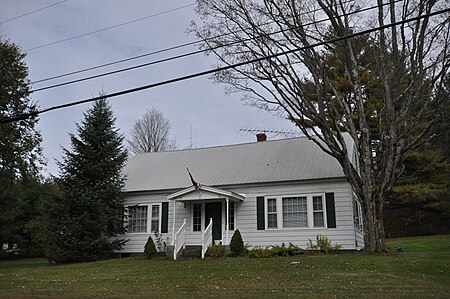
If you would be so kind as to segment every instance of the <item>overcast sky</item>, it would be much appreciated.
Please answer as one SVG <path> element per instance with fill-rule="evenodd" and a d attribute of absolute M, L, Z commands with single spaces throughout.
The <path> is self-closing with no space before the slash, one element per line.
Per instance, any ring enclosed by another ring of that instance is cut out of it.
<path fill-rule="evenodd" d="M 179 8 L 195 2 L 176 0 L 68 0 L 48 8 L 11 20 L 16 17 L 62 1 L 60 0 L 0 0 L 0 31 L 0 35 L 19 45 L 27 54 L 26 60 L 29 70 L 29 80 L 34 81 L 69 72 L 174 46 L 195 40 L 195 37 L 186 33 L 189 23 L 196 18 L 194 5 Z M 206 76 L 114 98 L 110 101 L 117 120 L 116 125 L 127 138 L 131 127 L 147 108 L 157 107 L 171 122 L 171 136 L 176 138 L 179 148 L 184 148 L 190 144 L 190 130 L 192 126 L 192 142 L 195 147 L 202 147 L 252 142 L 256 140 L 255 135 L 239 132 L 239 128 L 258 128 L 278 130 L 296 130 L 292 123 L 272 113 L 242 105 L 239 95 L 225 96 L 224 85 L 216 85 Z M 42 108 L 96 96 L 102 91 L 110 93 L 181 76 L 211 68 L 217 61 L 213 58 L 201 54 L 183 59 L 70 85 L 33 93 L 31 97 Z M 61 147 L 70 147 L 68 133 L 75 133 L 75 123 L 81 123 L 83 112 L 92 104 L 86 104 L 50 112 L 41 115 L 38 127 L 43 136 L 44 154 L 48 164 L 44 171 L 45 175 L 59 173 L 54 159 L 61 160 Z M 33 84 L 33 89 L 155 60 L 191 51 L 198 49 L 192 46 L 108 67 L 50 81 Z M 174 9 L 178 9 L 112 29 L 44 47 L 31 49 L 43 45 Z"/>

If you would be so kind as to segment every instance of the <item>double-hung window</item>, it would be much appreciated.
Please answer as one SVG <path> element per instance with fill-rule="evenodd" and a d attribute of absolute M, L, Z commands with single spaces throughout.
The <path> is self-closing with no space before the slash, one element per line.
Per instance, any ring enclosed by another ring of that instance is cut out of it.
<path fill-rule="evenodd" d="M 303 228 L 323 228 L 327 227 L 327 221 L 325 199 L 325 194 L 310 194 L 306 195 L 278 196 L 267 197 L 265 201 L 265 209 L 266 229 Z"/>
<path fill-rule="evenodd" d="M 323 196 L 319 195 L 321 196 L 314 196 L 312 197 L 313 205 L 313 223 L 314 227 L 325 227 L 324 213 L 324 209 Z"/>
<path fill-rule="evenodd" d="M 308 227 L 308 218 L 307 201 L 307 197 L 286 197 L 282 198 L 283 216 L 283 228 L 299 228 Z"/>
<path fill-rule="evenodd" d="M 147 224 L 148 206 L 132 206 L 128 208 L 129 210 L 129 223 L 128 232 L 131 233 L 136 233 L 147 232 Z"/>
<path fill-rule="evenodd" d="M 275 198 L 268 198 L 267 201 L 267 228 L 278 228 L 277 213 L 277 199 Z"/>
<path fill-rule="evenodd" d="M 160 205 L 158 204 L 154 205 L 152 205 L 151 216 L 151 232 L 160 231 Z"/>
<path fill-rule="evenodd" d="M 353 199 L 353 212 L 354 222 L 355 228 L 361 231 L 363 230 L 362 219 L 362 215 L 360 203 L 355 199 Z"/>
<path fill-rule="evenodd" d="M 201 231 L 202 221 L 201 217 L 202 219 L 201 213 L 202 205 L 200 204 L 193 204 L 193 231 Z"/>
<path fill-rule="evenodd" d="M 235 211 L 235 203 L 233 202 L 229 202 L 229 215 L 228 220 L 229 226 L 229 230 L 234 230 L 235 224 L 235 219 L 234 215 Z"/>

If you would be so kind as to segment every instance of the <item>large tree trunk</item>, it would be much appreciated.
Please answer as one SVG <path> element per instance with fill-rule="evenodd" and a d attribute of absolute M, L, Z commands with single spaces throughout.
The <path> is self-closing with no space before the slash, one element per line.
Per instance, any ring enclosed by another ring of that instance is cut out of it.
<path fill-rule="evenodd" d="M 364 218 L 365 242 L 365 250 L 371 253 L 387 253 L 387 248 L 385 242 L 385 237 L 383 221 L 383 204 L 379 203 L 376 198 L 373 194 L 365 194 L 362 200 L 363 204 L 362 203 Z"/>

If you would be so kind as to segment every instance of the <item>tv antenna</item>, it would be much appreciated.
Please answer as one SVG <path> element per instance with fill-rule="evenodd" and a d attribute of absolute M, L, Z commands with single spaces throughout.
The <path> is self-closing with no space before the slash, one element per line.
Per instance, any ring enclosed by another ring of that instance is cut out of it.
<path fill-rule="evenodd" d="M 292 130 L 279 130 L 263 128 L 251 128 L 247 127 L 245 128 L 241 128 L 240 127 L 239 132 L 244 132 L 248 134 L 252 134 L 255 135 L 259 133 L 264 133 L 270 135 L 272 139 L 273 138 L 280 136 L 287 138 L 289 138 L 298 137 L 302 135 L 301 132 L 299 132 Z"/>

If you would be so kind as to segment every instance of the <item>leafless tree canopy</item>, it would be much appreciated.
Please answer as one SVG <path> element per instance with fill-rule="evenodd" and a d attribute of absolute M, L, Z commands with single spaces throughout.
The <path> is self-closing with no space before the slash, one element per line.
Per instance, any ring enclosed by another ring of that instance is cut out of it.
<path fill-rule="evenodd" d="M 136 121 L 131 130 L 131 139 L 127 140 L 132 153 L 136 154 L 148 152 L 156 152 L 174 150 L 176 147 L 176 143 L 175 139 L 170 139 L 169 135 L 170 127 L 170 123 L 159 110 L 153 108 L 146 111 L 142 118 Z"/>
<path fill-rule="evenodd" d="M 448 84 L 450 19 L 448 11 L 431 17 L 425 16 L 431 12 L 448 8 L 448 1 L 384 0 L 373 1 L 301 0 L 197 0 L 197 12 L 201 18 L 201 24 L 192 23 L 191 30 L 204 41 L 202 46 L 218 57 L 219 65 L 228 65 L 293 50 L 296 51 L 218 73 L 213 78 L 216 82 L 227 83 L 226 92 L 240 92 L 245 102 L 265 109 L 281 111 L 298 126 L 301 131 L 339 161 L 355 193 L 361 202 L 365 216 L 365 245 L 370 252 L 380 252 L 385 250 L 382 212 L 385 196 L 392 188 L 398 174 L 398 169 L 406 152 L 433 136 L 433 127 L 440 118 L 441 107 L 449 104 Z M 374 28 L 423 15 L 421 19 L 378 30 L 366 35 L 349 38 L 315 47 L 311 45 L 349 35 L 367 29 Z M 359 154 L 353 162 L 343 136 L 347 132 L 354 141 Z"/>

